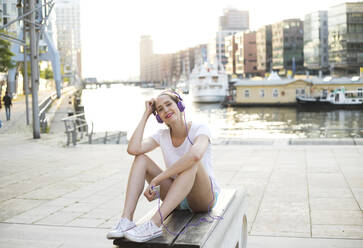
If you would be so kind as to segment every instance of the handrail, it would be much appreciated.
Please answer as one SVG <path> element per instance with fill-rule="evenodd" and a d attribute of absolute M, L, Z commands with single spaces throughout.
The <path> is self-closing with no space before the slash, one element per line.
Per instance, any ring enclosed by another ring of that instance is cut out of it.
<path fill-rule="evenodd" d="M 57 94 L 58 93 L 54 92 L 40 103 L 39 106 L 39 119 L 42 132 L 46 132 L 47 126 L 48 126 L 48 122 L 46 118 L 46 112 L 52 104 L 54 100 L 57 96 Z"/>
<path fill-rule="evenodd" d="M 88 124 L 86 120 L 85 119 L 85 113 L 81 113 L 79 114 L 73 115 L 63 118 L 62 121 L 64 121 L 67 137 L 67 146 L 69 146 L 71 138 L 70 136 L 72 133 L 72 142 L 74 146 L 77 144 L 77 135 L 80 131 L 81 137 L 79 138 L 83 139 L 84 132 L 87 137 L 88 135 L 88 143 L 92 144 L 93 126 L 93 122 L 91 122 L 91 131 L 89 132 L 88 128 Z"/>
<path fill-rule="evenodd" d="M 73 115 L 63 118 L 62 121 L 66 121 L 75 119 L 75 116 L 77 118 L 83 116 L 85 116 L 85 113 L 81 113 Z M 80 119 L 83 120 L 85 119 Z"/>

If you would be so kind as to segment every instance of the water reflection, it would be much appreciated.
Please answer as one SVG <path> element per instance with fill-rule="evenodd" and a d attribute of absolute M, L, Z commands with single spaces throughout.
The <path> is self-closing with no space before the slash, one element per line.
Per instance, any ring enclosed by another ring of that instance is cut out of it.
<path fill-rule="evenodd" d="M 310 137 L 314 138 L 323 137 L 363 137 L 363 111 L 359 110 L 346 110 L 320 111 L 303 110 L 295 108 L 268 107 L 224 108 L 217 104 L 207 104 L 193 103 L 188 95 L 183 96 L 186 107 L 186 119 L 196 121 L 207 123 L 211 129 L 214 138 L 285 138 Z M 93 121 L 95 132 L 119 130 L 126 131 L 131 135 L 139 121 L 144 110 L 144 102 L 152 97 L 154 97 L 161 91 L 152 89 L 145 89 L 129 86 L 114 85 L 110 88 L 105 88 L 84 90 L 82 98 L 85 107 L 86 117 L 88 121 Z M 161 126 L 156 121 L 149 121 L 145 130 L 145 136 L 149 135 Z"/>

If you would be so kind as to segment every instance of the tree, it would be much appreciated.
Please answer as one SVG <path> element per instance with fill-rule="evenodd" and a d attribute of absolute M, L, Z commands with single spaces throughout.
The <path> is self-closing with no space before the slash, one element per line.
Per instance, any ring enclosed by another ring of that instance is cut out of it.
<path fill-rule="evenodd" d="M 0 39 L 0 72 L 8 72 L 8 70 L 15 67 L 16 65 L 12 60 L 12 56 L 14 56 L 14 55 L 10 50 L 10 42 L 6 41 L 7 40 Z"/>
<path fill-rule="evenodd" d="M 53 78 L 53 72 L 50 68 L 46 67 L 48 68 L 44 68 L 46 69 L 40 72 L 40 77 L 45 79 L 49 79 Z"/>
<path fill-rule="evenodd" d="M 10 42 L 6 41 L 7 40 L 0 39 L 0 72 L 6 73 L 10 69 L 15 67 L 16 65 L 11 59 L 14 55 L 10 50 Z M 5 82 L 0 82 L 0 99 L 1 97 L 2 88 L 4 83 Z M 5 33 L 2 31 L 0 31 L 1 33 Z"/>

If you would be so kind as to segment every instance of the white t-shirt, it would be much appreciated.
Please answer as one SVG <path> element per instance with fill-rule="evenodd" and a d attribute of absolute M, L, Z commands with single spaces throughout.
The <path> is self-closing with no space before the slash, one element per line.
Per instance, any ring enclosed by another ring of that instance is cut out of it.
<path fill-rule="evenodd" d="M 151 136 L 159 145 L 161 148 L 165 164 L 167 168 L 170 167 L 177 161 L 185 154 L 189 151 L 192 145 L 187 136 L 184 141 L 180 146 L 176 147 L 172 144 L 169 127 L 165 129 L 161 129 L 159 130 Z M 207 126 L 202 124 L 198 124 L 193 122 L 188 133 L 190 139 L 193 143 L 198 136 L 202 134 L 208 136 L 209 140 L 209 144 L 206 151 L 201 160 L 204 167 L 211 179 L 213 184 L 213 190 L 218 193 L 220 192 L 220 188 L 215 179 L 212 168 L 212 161 L 211 144 L 210 142 L 211 138 L 211 134 Z"/>

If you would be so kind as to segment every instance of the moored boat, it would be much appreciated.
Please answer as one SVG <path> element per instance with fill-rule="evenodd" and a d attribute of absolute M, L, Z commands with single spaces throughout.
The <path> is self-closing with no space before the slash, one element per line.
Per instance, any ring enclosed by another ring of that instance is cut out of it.
<path fill-rule="evenodd" d="M 222 102 L 225 98 L 227 94 L 228 82 L 228 77 L 224 70 L 219 70 L 217 65 L 212 66 L 207 63 L 200 65 L 195 67 L 192 72 L 190 78 L 190 93 L 194 102 L 209 103 Z"/>
<path fill-rule="evenodd" d="M 332 92 L 324 94 L 318 97 L 298 96 L 296 98 L 298 105 L 304 107 L 317 107 L 340 108 L 363 108 L 363 91 L 346 91 L 343 87 L 337 89 Z"/>

